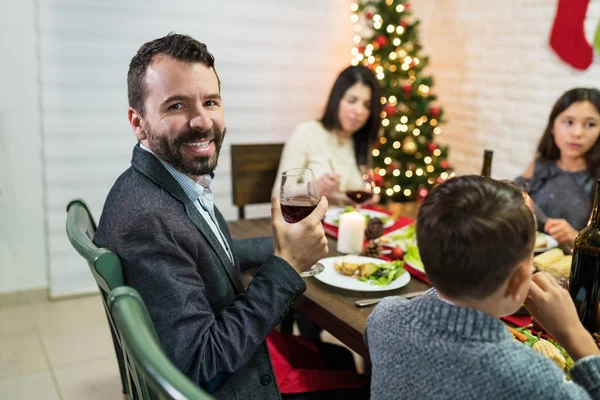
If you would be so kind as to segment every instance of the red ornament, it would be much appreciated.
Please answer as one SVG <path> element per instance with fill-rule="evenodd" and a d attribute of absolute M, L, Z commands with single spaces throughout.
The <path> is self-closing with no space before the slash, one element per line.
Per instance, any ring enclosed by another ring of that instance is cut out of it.
<path fill-rule="evenodd" d="M 374 178 L 375 184 L 380 187 L 382 186 L 384 182 L 384 178 L 381 175 L 377 174 L 376 174 Z"/>
<path fill-rule="evenodd" d="M 428 144 L 428 149 L 431 153 L 432 152 L 437 149 L 437 144 L 433 143 L 429 143 L 431 144 Z"/>
<path fill-rule="evenodd" d="M 396 113 L 396 107 L 392 105 L 387 105 L 384 109 L 388 117 L 393 117 Z"/>
<path fill-rule="evenodd" d="M 425 188 L 420 188 L 417 193 L 416 200 L 417 202 L 421 202 L 424 200 L 428 193 L 428 190 Z"/>
<path fill-rule="evenodd" d="M 447 160 L 443 160 L 440 162 L 440 166 L 445 169 L 447 169 L 449 166 L 449 164 Z"/>
<path fill-rule="evenodd" d="M 402 259 L 404 255 L 404 251 L 399 247 L 396 247 L 391 250 L 390 257 L 393 260 L 398 260 Z"/>
<path fill-rule="evenodd" d="M 432 106 L 434 107 L 430 107 L 430 113 L 432 117 L 436 117 L 438 116 L 440 112 L 440 108 L 436 106 Z"/>
<path fill-rule="evenodd" d="M 403 27 L 403 28 L 407 28 L 405 27 L 409 24 L 404 20 L 400 20 L 399 23 L 399 25 Z"/>
<path fill-rule="evenodd" d="M 358 52 L 361 54 L 363 54 L 365 50 L 366 49 L 362 46 L 359 46 L 358 48 Z"/>
<path fill-rule="evenodd" d="M 409 10 L 410 8 L 410 4 L 411 3 L 408 2 L 404 3 L 404 8 L 405 10 Z"/>
<path fill-rule="evenodd" d="M 390 168 L 393 172 L 393 170 L 401 168 L 400 167 L 400 163 L 398 162 L 393 162 L 390 164 Z"/>
<path fill-rule="evenodd" d="M 366 11 L 365 13 L 365 17 L 368 19 L 370 19 L 374 16 L 373 12 L 369 11 Z"/>
<path fill-rule="evenodd" d="M 412 85 L 410 84 L 404 84 L 402 87 L 403 90 L 405 94 L 410 94 L 412 91 Z"/>
<path fill-rule="evenodd" d="M 387 38 L 383 35 L 379 35 L 375 40 L 376 43 L 381 47 L 385 46 L 387 43 Z"/>

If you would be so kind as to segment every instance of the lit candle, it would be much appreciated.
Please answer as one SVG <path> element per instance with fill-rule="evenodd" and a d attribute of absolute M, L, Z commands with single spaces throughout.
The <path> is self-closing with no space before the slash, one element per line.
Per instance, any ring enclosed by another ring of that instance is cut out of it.
<path fill-rule="evenodd" d="M 357 212 L 348 212 L 340 215 L 339 222 L 339 228 L 337 246 L 337 250 L 339 253 L 350 254 L 358 254 L 361 252 L 364 239 L 364 234 L 366 226 L 366 221 L 364 216 Z"/>

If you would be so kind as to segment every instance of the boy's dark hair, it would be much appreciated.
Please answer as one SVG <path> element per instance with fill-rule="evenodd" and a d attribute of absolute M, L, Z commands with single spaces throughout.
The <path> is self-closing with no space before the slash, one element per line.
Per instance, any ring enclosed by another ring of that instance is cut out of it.
<path fill-rule="evenodd" d="M 433 189 L 424 200 L 417 217 L 416 228 L 418 245 L 427 276 L 432 285 L 442 293 L 455 298 L 467 298 L 484 299 L 498 289 L 518 264 L 532 254 L 535 241 L 536 226 L 534 216 L 525 202 L 522 189 L 515 185 L 472 175 L 453 178 Z"/>
<path fill-rule="evenodd" d="M 214 70 L 214 57 L 207 49 L 206 45 L 187 35 L 173 33 L 169 33 L 167 36 L 148 42 L 142 45 L 130 62 L 127 78 L 129 106 L 143 116 L 145 111 L 144 106 L 147 90 L 145 83 L 146 74 L 148 67 L 157 57 L 162 55 L 167 56 L 179 61 L 193 63 L 201 63 Z"/>

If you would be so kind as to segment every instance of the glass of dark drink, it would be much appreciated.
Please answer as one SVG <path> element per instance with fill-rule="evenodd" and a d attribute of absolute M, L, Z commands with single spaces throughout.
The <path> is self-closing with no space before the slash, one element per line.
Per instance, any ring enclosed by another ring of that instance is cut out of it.
<path fill-rule="evenodd" d="M 361 176 L 361 179 L 353 182 L 349 182 L 346 192 L 346 196 L 354 202 L 356 210 L 360 211 L 361 205 L 373 198 L 374 194 L 375 180 L 375 174 L 373 169 L 366 165 L 361 165 L 359 168 Z"/>
<path fill-rule="evenodd" d="M 290 169 L 282 173 L 282 179 L 280 195 L 281 210 L 285 221 L 289 223 L 295 223 L 301 221 L 311 213 L 316 207 L 320 200 L 320 196 L 317 182 L 311 169 L 306 168 Z M 313 276 L 322 272 L 324 268 L 323 264 L 317 263 L 308 270 L 299 274 L 304 277 Z"/>

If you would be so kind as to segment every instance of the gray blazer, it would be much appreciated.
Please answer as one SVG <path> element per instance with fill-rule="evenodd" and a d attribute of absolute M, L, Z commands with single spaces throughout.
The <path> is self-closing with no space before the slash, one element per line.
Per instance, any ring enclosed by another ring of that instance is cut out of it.
<path fill-rule="evenodd" d="M 169 359 L 191 379 L 219 399 L 281 399 L 265 340 L 268 334 L 290 308 L 295 300 L 306 288 L 304 281 L 286 261 L 273 255 L 273 239 L 232 240 L 223 216 L 215 209 L 219 224 L 234 254 L 235 265 L 231 263 L 211 229 L 179 185 L 154 155 L 136 146 L 133 151 L 132 166 L 119 177 L 108 195 L 95 237 L 97 245 L 108 248 L 118 254 L 123 263 L 125 282 L 140 293 L 149 310 L 163 348 Z M 241 268 L 261 265 L 247 289 L 242 286 Z"/>

